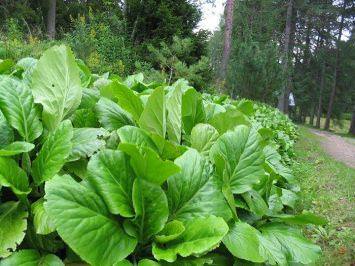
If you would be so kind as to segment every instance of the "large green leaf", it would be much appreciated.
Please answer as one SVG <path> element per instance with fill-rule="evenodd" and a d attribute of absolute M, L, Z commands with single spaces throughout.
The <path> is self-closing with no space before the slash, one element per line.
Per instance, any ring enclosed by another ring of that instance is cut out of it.
<path fill-rule="evenodd" d="M 241 112 L 235 109 L 228 109 L 224 112 L 222 112 L 218 113 L 211 118 L 208 122 L 210 124 L 218 130 L 219 134 L 222 134 L 229 130 L 233 130 L 236 126 L 241 125 L 250 125 L 250 123 L 247 117 Z"/>
<path fill-rule="evenodd" d="M 18 141 L 16 141 L 0 149 L 0 156 L 11 156 L 19 154 L 28 152 L 32 150 L 35 146 L 34 144 L 26 142 Z"/>
<path fill-rule="evenodd" d="M 158 149 L 153 141 L 149 135 L 146 131 L 140 128 L 132 126 L 125 126 L 117 130 L 117 133 L 122 143 L 126 143 L 135 144 L 140 147 L 145 146 L 150 148 L 158 152 Z"/>
<path fill-rule="evenodd" d="M 21 197 L 29 193 L 31 190 L 29 186 L 28 178 L 25 171 L 20 168 L 15 160 L 8 158 L 4 157 L 0 157 L 0 185 L 11 188 L 12 191 L 17 195 Z"/>
<path fill-rule="evenodd" d="M 290 169 L 285 166 L 284 165 L 281 161 L 281 155 L 278 153 L 276 145 L 270 145 L 272 144 L 265 146 L 263 150 L 265 157 L 266 162 L 268 166 L 272 169 L 273 172 L 283 177 L 290 183 L 296 183 L 296 180 L 293 175 Z"/>
<path fill-rule="evenodd" d="M 227 235 L 224 237 L 223 242 L 224 244 L 233 255 L 234 256 L 246 260 L 260 263 L 265 261 L 265 258 L 260 254 L 259 249 L 260 244 L 259 239 L 260 232 L 253 227 L 246 223 L 242 222 L 235 222 L 231 227 Z"/>
<path fill-rule="evenodd" d="M 192 129 L 196 124 L 205 122 L 205 112 L 203 104 L 201 95 L 194 89 L 190 88 L 183 94 L 182 101 L 182 118 L 185 134 L 190 135 Z"/>
<path fill-rule="evenodd" d="M 177 255 L 184 257 L 192 255 L 197 256 L 201 255 L 216 248 L 227 233 L 229 229 L 223 218 L 212 216 L 204 218 L 196 218 L 190 221 L 185 224 L 185 231 L 176 239 L 163 245 L 153 243 L 153 247 L 152 251 L 154 256 L 157 260 L 164 260 L 169 262 L 173 262 L 177 259 Z"/>
<path fill-rule="evenodd" d="M 185 230 L 184 224 L 181 221 L 175 220 L 172 221 L 166 224 L 163 230 L 159 232 L 159 234 L 155 236 L 155 238 L 156 242 L 161 243 L 166 243 L 171 241 L 179 237 Z"/>
<path fill-rule="evenodd" d="M 1 148 L 8 145 L 13 142 L 14 138 L 14 135 L 13 130 L 7 121 L 1 110 L 0 111 L 0 148 Z"/>
<path fill-rule="evenodd" d="M 136 145 L 128 143 L 120 143 L 119 149 L 123 151 L 131 157 L 130 162 L 137 176 L 145 179 L 153 183 L 160 185 L 170 176 L 180 171 L 180 168 L 171 161 L 167 160 L 162 160 L 156 152 L 150 148 L 145 146 L 140 147 Z"/>
<path fill-rule="evenodd" d="M 91 158 L 88 165 L 88 180 L 93 185 L 100 196 L 102 197 L 111 213 L 120 215 L 126 217 L 132 217 L 134 213 L 132 205 L 132 187 L 134 178 L 127 159 L 126 158 L 124 153 L 120 151 L 106 149 L 98 153 Z"/>
<path fill-rule="evenodd" d="M 65 120 L 52 132 L 49 135 L 43 145 L 37 157 L 33 162 L 32 167 L 32 175 L 36 184 L 41 184 L 41 183 L 50 179 L 56 174 L 58 173 L 66 161 L 72 149 L 72 144 L 71 140 L 73 136 L 73 129 L 70 120 Z"/>
<path fill-rule="evenodd" d="M 323 225 L 327 224 L 327 221 L 323 218 L 316 215 L 307 211 L 305 211 L 301 213 L 296 215 L 286 214 L 282 214 L 272 215 L 272 217 L 276 218 L 281 221 L 286 223 L 293 224 L 305 225 L 308 224 Z"/>
<path fill-rule="evenodd" d="M 73 54 L 69 47 L 63 45 L 59 46 L 54 46 L 46 51 L 39 60 L 33 72 L 32 81 L 32 90 L 35 102 L 41 104 L 43 108 L 42 118 L 44 123 L 49 130 L 54 130 L 59 124 L 63 120 L 71 115 L 79 105 L 81 100 L 82 94 L 81 82 L 77 65 Z"/>
<path fill-rule="evenodd" d="M 112 99 L 117 102 L 120 107 L 131 114 L 135 121 L 138 121 L 143 111 L 143 104 L 140 98 L 132 90 L 122 83 L 121 83 L 117 81 L 113 81 L 113 82 L 106 86 L 101 89 L 101 95 L 102 95 L 111 99 Z"/>
<path fill-rule="evenodd" d="M 117 220 L 111 216 L 103 200 L 88 187 L 75 182 L 69 175 L 57 176 L 46 183 L 45 188 L 46 193 L 45 198 L 47 201 L 45 204 L 45 210 L 53 221 L 61 238 L 84 260 L 93 265 L 112 265 L 128 256 L 134 249 L 136 245 L 136 240 L 125 233 Z"/>
<path fill-rule="evenodd" d="M 181 155 L 187 150 L 187 146 L 181 146 L 154 133 L 151 133 L 150 136 L 154 143 L 157 148 L 159 155 L 164 159 L 174 160 L 175 159 Z"/>
<path fill-rule="evenodd" d="M 157 185 L 144 180 L 145 179 L 138 178 L 134 181 L 132 197 L 133 199 L 133 204 L 136 215 L 134 222 L 138 229 L 138 234 L 140 242 L 144 242 L 149 239 L 149 238 L 163 229 L 168 217 L 169 212 L 168 207 L 168 202 L 165 194 L 163 190 Z"/>
<path fill-rule="evenodd" d="M 268 211 L 268 207 L 266 203 L 262 197 L 258 192 L 254 190 L 250 190 L 250 191 L 243 193 L 242 196 L 247 204 L 250 210 L 255 214 L 259 216 L 261 216 L 265 215 Z"/>
<path fill-rule="evenodd" d="M 35 107 L 31 91 L 25 84 L 13 79 L 5 78 L 0 83 L 0 108 L 10 125 L 18 131 L 21 136 L 25 141 L 30 142 L 34 140 L 39 137 L 42 133 L 43 128 L 41 123 L 39 119 L 39 113 L 36 107 Z"/>
<path fill-rule="evenodd" d="M 215 164 L 217 173 L 220 179 L 229 184 L 233 193 L 243 193 L 251 190 L 253 185 L 259 182 L 260 178 L 265 175 L 264 168 L 263 170 L 264 157 L 260 143 L 261 139 L 256 130 L 243 125 L 237 127 L 232 131 L 228 131 L 221 136 L 212 147 L 210 151 L 210 158 Z"/>
<path fill-rule="evenodd" d="M 0 262 L 0 266 L 55 266 L 64 266 L 64 264 L 56 255 L 50 254 L 45 255 L 41 256 L 41 254 L 36 250 L 26 249 L 24 249 L 14 253 L 9 257 Z"/>
<path fill-rule="evenodd" d="M 55 227 L 54 224 L 49 217 L 44 208 L 44 200 L 45 199 L 41 198 L 35 202 L 31 205 L 31 211 L 33 215 L 33 222 L 34 228 L 37 234 L 40 234 L 45 235 L 51 233 L 55 231 Z"/>
<path fill-rule="evenodd" d="M 18 202 L 7 202 L 0 205 L 0 258 L 6 257 L 10 255 L 12 251 L 16 250 L 17 246 L 21 243 L 25 235 L 25 231 L 27 227 L 27 219 L 28 213 L 24 209 L 22 205 Z M 17 265 L 16 263 L 12 265 Z"/>
<path fill-rule="evenodd" d="M 139 122 L 140 127 L 146 130 L 157 134 L 165 138 L 166 130 L 166 107 L 164 91 L 163 87 L 157 87 L 149 97 L 146 105 L 140 117 Z"/>
<path fill-rule="evenodd" d="M 83 89 L 82 96 L 82 98 L 79 106 L 78 109 L 90 109 L 94 108 L 97 102 L 99 101 L 100 97 L 100 92 L 99 90 L 94 88 L 89 88 L 91 89 Z"/>
<path fill-rule="evenodd" d="M 261 229 L 264 239 L 268 240 L 270 244 L 277 248 L 283 255 L 285 259 L 289 262 L 296 263 L 309 264 L 314 263 L 320 258 L 321 252 L 320 247 L 314 244 L 308 240 L 302 235 L 301 230 L 297 229 L 278 223 L 274 223 L 263 226 Z M 269 244 L 267 247 L 270 248 Z"/>
<path fill-rule="evenodd" d="M 81 82 L 82 87 L 87 87 L 91 84 L 92 80 L 92 75 L 89 68 L 85 65 L 84 61 L 80 59 L 76 59 L 76 62 L 79 70 L 79 74 Z"/>
<path fill-rule="evenodd" d="M 240 111 L 246 115 L 251 116 L 254 112 L 254 105 L 253 101 L 244 99 L 242 99 L 235 103 L 235 105 L 239 111 Z"/>
<path fill-rule="evenodd" d="M 74 128 L 73 131 L 72 146 L 72 150 L 68 159 L 68 160 L 72 161 L 77 160 L 81 158 L 91 157 L 95 152 L 105 147 L 106 142 L 105 142 L 104 138 L 109 136 L 109 132 L 102 128 Z"/>
<path fill-rule="evenodd" d="M 166 104 L 167 112 L 167 130 L 168 138 L 172 141 L 178 144 L 180 144 L 181 140 L 182 128 L 182 91 L 180 86 L 174 86 L 172 90 L 167 94 Z"/>
<path fill-rule="evenodd" d="M 79 109 L 75 111 L 71 118 L 70 118 L 75 128 L 83 128 L 88 127 L 95 128 L 99 127 L 99 122 L 95 112 L 94 109 Z"/>
<path fill-rule="evenodd" d="M 221 188 L 218 184 L 216 179 L 212 175 L 211 166 L 206 159 L 201 156 L 195 149 L 189 149 L 180 157 L 175 160 L 175 164 L 181 168 L 181 172 L 174 175 L 168 178 L 168 189 L 167 194 L 169 202 L 170 214 L 171 219 L 188 220 L 197 217 L 205 217 L 211 215 L 223 217 L 227 219 L 230 218 L 231 214 L 222 193 Z"/>
<path fill-rule="evenodd" d="M 21 75 L 22 77 L 23 82 L 24 82 L 28 85 L 30 85 L 32 80 L 32 74 L 35 67 L 38 61 L 37 59 L 30 57 L 26 57 L 21 59 L 16 63 L 16 67 L 22 70 L 23 71 Z"/>
<path fill-rule="evenodd" d="M 133 125 L 133 122 L 131 118 L 130 114 L 125 111 L 119 106 L 114 102 L 106 98 L 101 98 L 97 104 L 95 110 L 100 123 L 104 128 L 111 131 L 114 130 L 118 129 L 126 125 Z"/>
<path fill-rule="evenodd" d="M 295 208 L 295 206 L 299 198 L 297 195 L 297 194 L 290 190 L 286 189 L 281 189 L 282 193 L 281 197 L 280 197 L 283 204 L 292 208 Z"/>
<path fill-rule="evenodd" d="M 219 136 L 218 132 L 213 126 L 206 124 L 198 124 L 192 129 L 190 139 L 192 149 L 193 148 L 200 152 L 200 153 L 204 155 L 208 155 L 210 149 L 215 142 L 218 138 Z"/>

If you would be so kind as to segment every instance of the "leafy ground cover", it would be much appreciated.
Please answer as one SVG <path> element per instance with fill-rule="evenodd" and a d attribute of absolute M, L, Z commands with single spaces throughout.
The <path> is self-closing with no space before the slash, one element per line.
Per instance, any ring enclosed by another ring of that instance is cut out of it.
<path fill-rule="evenodd" d="M 319 141 L 319 137 L 309 132 L 309 129 L 300 126 L 301 135 L 300 140 L 297 142 L 295 151 L 296 155 L 296 162 L 293 167 L 294 174 L 300 178 L 301 188 L 300 201 L 299 205 L 313 212 L 321 214 L 327 219 L 328 223 L 325 227 L 308 227 L 308 234 L 321 245 L 324 255 L 319 265 L 353 265 L 354 261 L 354 245 L 355 241 L 354 234 L 355 204 L 354 200 L 355 182 L 355 169 L 350 168 L 330 157 L 321 147 Z"/>
<path fill-rule="evenodd" d="M 324 225 L 325 220 L 307 211 L 294 211 L 299 200 L 300 186 L 288 166 L 289 154 L 293 153 L 293 143 L 297 137 L 295 126 L 274 108 L 261 107 L 248 100 L 232 100 L 227 97 L 199 93 L 184 80 L 179 80 L 173 84 L 145 83 L 142 73 L 123 78 L 108 73 L 101 75 L 92 74 L 82 61 L 76 60 L 68 46 L 54 46 L 45 52 L 40 59 L 25 58 L 16 63 L 2 66 L 0 78 L 0 183 L 1 187 L 0 224 L 0 265 L 42 264 L 59 265 L 84 262 L 93 265 L 245 265 L 249 262 L 275 265 L 308 264 L 318 262 L 322 250 L 303 235 L 302 230 L 306 224 Z M 290 142 L 285 153 L 284 146 L 286 137 Z M 282 123 L 272 122 L 276 115 Z"/>

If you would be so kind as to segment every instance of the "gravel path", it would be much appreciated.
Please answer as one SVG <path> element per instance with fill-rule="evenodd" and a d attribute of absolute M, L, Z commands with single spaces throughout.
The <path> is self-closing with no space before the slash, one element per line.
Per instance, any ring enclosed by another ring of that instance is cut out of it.
<path fill-rule="evenodd" d="M 351 142 L 340 136 L 333 134 L 329 132 L 312 129 L 311 128 L 311 132 L 319 136 L 321 136 L 321 144 L 324 149 L 333 157 L 337 160 L 342 162 L 348 166 L 354 168 L 355 168 L 355 145 L 351 144 Z"/>

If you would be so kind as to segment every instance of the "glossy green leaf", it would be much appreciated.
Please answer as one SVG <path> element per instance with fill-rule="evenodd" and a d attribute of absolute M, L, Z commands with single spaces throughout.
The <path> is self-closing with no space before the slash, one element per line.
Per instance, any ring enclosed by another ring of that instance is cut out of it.
<path fill-rule="evenodd" d="M 155 261 L 147 259 L 142 259 L 144 260 L 140 260 L 138 263 L 138 266 L 161 266 L 161 264 Z"/>
<path fill-rule="evenodd" d="M 285 167 L 281 161 L 281 155 L 278 153 L 277 148 L 275 145 L 266 145 L 263 150 L 265 157 L 266 162 L 268 165 L 273 171 L 275 173 L 283 177 L 290 183 L 296 183 L 296 181 L 290 169 L 289 170 L 286 166 Z"/>
<path fill-rule="evenodd" d="M 97 116 L 100 123 L 104 128 L 111 131 L 114 130 L 118 129 L 126 125 L 133 125 L 133 121 L 132 120 L 130 114 L 123 110 L 122 108 L 112 101 L 106 98 L 101 98 L 96 105 L 95 109 L 96 111 Z"/>
<path fill-rule="evenodd" d="M 0 108 L 10 125 L 18 131 L 21 136 L 25 141 L 30 142 L 34 140 L 39 137 L 42 133 L 43 128 L 41 123 L 39 119 L 39 113 L 37 109 L 34 104 L 33 97 L 30 89 L 23 83 L 19 81 L 9 78 L 4 78 L 0 83 Z"/>
<path fill-rule="evenodd" d="M 0 156 L 11 156 L 19 154 L 28 152 L 32 150 L 35 146 L 34 144 L 26 142 L 16 141 L 0 149 Z"/>
<path fill-rule="evenodd" d="M 106 149 L 98 153 L 91 158 L 88 165 L 88 179 L 95 189 L 105 202 L 111 213 L 120 215 L 124 217 L 132 217 L 134 214 L 132 203 L 132 187 L 134 179 L 132 171 L 129 166 L 129 162 L 124 153 L 120 151 Z"/>
<path fill-rule="evenodd" d="M 64 266 L 64 264 L 56 255 L 52 254 L 42 255 L 36 250 L 26 249 L 24 249 L 19 251 L 12 254 L 11 256 L 0 262 L 0 266 L 55 266 Z"/>
<path fill-rule="evenodd" d="M 291 190 L 283 189 L 282 190 L 281 200 L 283 204 L 292 208 L 295 208 L 297 202 L 299 198 L 296 193 L 292 192 Z"/>
<path fill-rule="evenodd" d="M 73 129 L 70 120 L 65 120 L 52 132 L 48 136 L 32 165 L 32 175 L 36 184 L 41 184 L 41 183 L 50 179 L 56 174 L 58 173 L 66 161 L 72 149 L 72 144 L 71 140 L 73 136 Z"/>
<path fill-rule="evenodd" d="M 211 171 L 212 169 L 207 160 L 200 155 L 195 149 L 189 149 L 180 157 L 175 160 L 175 164 L 181 168 L 181 172 L 174 175 L 168 178 L 168 189 L 167 194 L 169 202 L 170 214 L 171 219 L 188 220 L 198 217 L 205 217 L 211 215 L 223 217 L 227 219 L 230 218 L 230 212 L 227 204 L 224 198 L 220 187 L 216 179 L 212 175 Z"/>
<path fill-rule="evenodd" d="M 11 189 L 17 196 L 21 197 L 29 193 L 31 190 L 29 187 L 29 183 L 28 178 L 25 171 L 21 169 L 16 161 L 10 158 L 2 157 L 0 157 L 0 185 L 11 188 Z"/>
<path fill-rule="evenodd" d="M 244 99 L 237 101 L 236 105 L 237 109 L 246 115 L 251 116 L 254 112 L 254 106 L 253 101 Z"/>
<path fill-rule="evenodd" d="M 8 145 L 14 141 L 14 135 L 13 130 L 7 121 L 1 110 L 0 111 L 0 148 L 2 148 Z"/>
<path fill-rule="evenodd" d="M 170 241 L 172 241 L 179 237 L 185 230 L 185 228 L 182 222 L 177 220 L 173 220 L 165 225 L 164 229 L 157 235 L 155 237 L 156 242 L 161 243 L 166 243 Z"/>
<path fill-rule="evenodd" d="M 45 125 L 51 131 L 57 127 L 61 121 L 69 117 L 76 109 L 79 105 L 81 100 L 82 94 L 81 82 L 77 65 L 73 54 L 69 47 L 62 45 L 60 46 L 55 46 L 45 51 L 41 58 L 39 60 L 33 72 L 32 81 L 32 91 L 35 102 L 41 104 L 43 108 L 42 118 Z"/>
<path fill-rule="evenodd" d="M 148 132 L 152 132 L 157 134 L 165 138 L 167 124 L 166 126 L 166 107 L 164 91 L 163 87 L 157 87 L 154 91 L 149 97 L 146 105 L 140 117 L 139 122 L 140 127 L 148 131 Z"/>
<path fill-rule="evenodd" d="M 75 128 L 85 128 L 87 127 L 92 128 L 96 128 L 100 127 L 99 124 L 99 122 L 95 112 L 93 109 L 79 109 L 75 111 L 71 118 L 70 118 Z"/>
<path fill-rule="evenodd" d="M 255 129 L 243 125 L 237 127 L 232 131 L 228 131 L 221 136 L 212 147 L 210 151 L 210 157 L 216 167 L 216 172 L 220 179 L 229 184 L 233 193 L 243 193 L 251 190 L 253 185 L 259 182 L 260 178 L 266 174 L 263 168 L 264 157 L 260 143 L 260 137 Z"/>
<path fill-rule="evenodd" d="M 282 214 L 272 215 L 272 217 L 276 218 L 281 221 L 286 223 L 293 224 L 304 225 L 308 224 L 323 225 L 327 224 L 327 221 L 323 218 L 316 215 L 307 211 L 305 211 L 301 213 L 296 215 L 286 214 Z"/>
<path fill-rule="evenodd" d="M 168 207 L 168 202 L 165 194 L 163 190 L 157 185 L 144 180 L 144 179 L 138 178 L 134 181 L 132 199 L 133 197 L 133 204 L 136 215 L 134 221 L 138 229 L 139 240 L 144 243 L 148 239 L 155 234 L 159 232 L 163 229 L 168 217 L 169 212 Z"/>
<path fill-rule="evenodd" d="M 150 133 L 150 137 L 154 143 L 161 158 L 165 159 L 174 160 L 185 152 L 187 148 L 186 146 L 181 146 L 154 133 Z"/>
<path fill-rule="evenodd" d="M 180 144 L 181 140 L 182 128 L 182 91 L 180 86 L 175 86 L 166 96 L 167 119 L 167 132 L 169 140 L 170 140 L 178 144 Z"/>
<path fill-rule="evenodd" d="M 132 126 L 125 126 L 117 130 L 117 133 L 122 143 L 125 143 L 134 144 L 140 147 L 146 146 L 158 152 L 158 150 L 155 144 L 148 134 L 148 132 L 140 128 Z"/>
<path fill-rule="evenodd" d="M 74 128 L 73 131 L 72 146 L 72 150 L 69 156 L 68 160 L 72 161 L 77 160 L 81 158 L 91 157 L 95 152 L 105 147 L 106 143 L 104 138 L 108 137 L 109 133 L 108 131 L 102 128 Z"/>
<path fill-rule="evenodd" d="M 218 132 L 213 126 L 206 124 L 198 124 L 192 129 L 190 139 L 192 149 L 193 148 L 200 152 L 200 153 L 204 155 L 208 155 L 210 149 L 215 142 L 218 138 L 219 136 Z"/>
<path fill-rule="evenodd" d="M 254 190 L 251 190 L 247 192 L 242 194 L 242 196 L 247 204 L 250 210 L 256 214 L 256 215 L 261 216 L 265 215 L 268 211 L 268 207 L 266 203 L 262 197 L 258 192 Z"/>
<path fill-rule="evenodd" d="M 192 255 L 197 256 L 201 255 L 216 248 L 227 233 L 229 229 L 223 218 L 212 216 L 204 218 L 196 218 L 184 224 L 186 229 L 176 240 L 167 243 L 162 246 L 154 242 L 152 251 L 154 256 L 157 260 L 164 260 L 170 262 L 174 262 L 177 258 L 177 256 L 187 257 Z"/>
<path fill-rule="evenodd" d="M 223 242 L 228 249 L 235 257 L 254 262 L 260 263 L 265 261 L 264 257 L 260 254 L 259 247 L 260 243 L 259 242 L 259 238 L 260 232 L 253 227 L 246 223 L 242 222 L 235 222 L 231 227 L 227 235 L 224 237 Z"/>
<path fill-rule="evenodd" d="M 127 257 L 134 249 L 136 245 L 136 240 L 125 233 L 117 220 L 111 216 L 103 200 L 89 188 L 78 183 L 66 174 L 65 176 L 57 176 L 46 183 L 45 188 L 46 193 L 45 198 L 47 201 L 45 204 L 45 209 L 49 216 L 53 221 L 61 238 L 83 259 L 87 262 L 94 265 L 111 265 Z"/>
<path fill-rule="evenodd" d="M 102 95 L 113 100 L 118 103 L 119 106 L 126 111 L 131 114 L 134 120 L 138 121 L 143 111 L 143 104 L 140 98 L 129 88 L 125 85 L 117 81 L 113 81 L 113 82 L 106 86 L 101 89 L 101 95 Z"/>
<path fill-rule="evenodd" d="M 205 112 L 203 104 L 201 95 L 194 89 L 190 88 L 183 94 L 182 101 L 182 116 L 183 126 L 184 130 L 187 135 L 190 135 L 192 129 L 196 124 L 205 122 Z"/>
<path fill-rule="evenodd" d="M 230 130 L 233 130 L 236 126 L 241 125 L 245 125 L 249 126 L 251 124 L 250 123 L 247 117 L 241 112 L 235 109 L 228 109 L 224 112 L 218 113 L 211 118 L 208 122 L 210 124 L 215 128 L 216 128 L 220 135 Z"/>
<path fill-rule="evenodd" d="M 320 247 L 314 244 L 305 238 L 302 234 L 300 230 L 278 223 L 269 224 L 262 227 L 261 230 L 264 238 L 269 241 L 270 245 L 272 245 L 278 249 L 283 255 L 285 259 L 289 262 L 296 263 L 309 264 L 314 263 L 320 258 L 321 252 Z"/>
<path fill-rule="evenodd" d="M 79 74 L 81 82 L 82 87 L 88 87 L 92 81 L 92 76 L 90 70 L 85 64 L 83 60 L 79 59 L 77 59 L 76 62 L 79 70 Z"/>
<path fill-rule="evenodd" d="M 99 101 L 100 97 L 100 92 L 99 90 L 94 88 L 89 88 L 91 89 L 83 89 L 82 94 L 82 98 L 79 106 L 78 109 L 90 109 L 94 108 L 97 102 Z"/>
<path fill-rule="evenodd" d="M 55 227 L 54 224 L 46 212 L 44 208 L 44 200 L 45 199 L 41 198 L 35 202 L 31 205 L 31 211 L 33 215 L 33 222 L 34 228 L 37 234 L 40 234 L 45 235 L 51 233 L 55 231 Z"/>
<path fill-rule="evenodd" d="M 145 146 L 140 148 L 136 145 L 128 143 L 120 143 L 119 148 L 121 150 L 127 154 L 131 157 L 130 162 L 137 176 L 145 179 L 150 182 L 160 185 L 170 176 L 180 171 L 180 168 L 171 161 L 167 160 L 162 160 L 156 152 L 150 148 Z"/>
<path fill-rule="evenodd" d="M 15 251 L 17 247 L 22 241 L 25 235 L 25 231 L 27 227 L 27 220 L 28 214 L 25 210 L 23 206 L 18 202 L 9 201 L 0 205 L 0 258 L 6 257 L 10 255 L 11 251 Z M 2 261 L 0 264 L 2 266 Z"/>

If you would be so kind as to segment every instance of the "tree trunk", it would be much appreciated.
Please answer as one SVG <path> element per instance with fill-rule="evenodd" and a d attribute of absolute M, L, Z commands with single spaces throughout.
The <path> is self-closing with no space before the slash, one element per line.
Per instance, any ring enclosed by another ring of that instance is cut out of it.
<path fill-rule="evenodd" d="M 231 44 L 233 25 L 233 18 L 234 4 L 234 0 L 228 0 L 226 2 L 225 13 L 226 19 L 225 17 L 225 22 L 224 43 L 224 47 L 222 61 L 220 72 L 220 78 L 222 81 L 225 80 L 226 76 L 227 67 L 230 55 L 231 49 Z"/>
<path fill-rule="evenodd" d="M 336 48 L 336 56 L 335 61 L 334 72 L 333 76 L 334 76 L 332 87 L 332 89 L 329 101 L 328 107 L 325 124 L 324 128 L 325 130 L 329 130 L 330 125 L 330 121 L 336 93 L 337 81 L 339 62 L 339 52 L 340 47 L 339 47 L 343 29 L 344 23 L 344 13 L 346 6 L 346 0 L 343 0 L 343 5 L 342 10 L 341 19 L 339 27 L 339 31 L 337 39 Z"/>
<path fill-rule="evenodd" d="M 322 67 L 321 76 L 319 92 L 318 103 L 317 117 L 316 126 L 318 128 L 320 128 L 320 124 L 322 112 L 322 101 L 324 85 L 325 77 L 325 63 L 323 60 Z"/>
<path fill-rule="evenodd" d="M 50 40 L 54 40 L 55 39 L 56 29 L 56 0 L 49 0 L 49 6 L 47 16 L 47 33 L 48 37 Z"/>
<path fill-rule="evenodd" d="M 283 112 L 285 112 L 288 105 L 287 93 L 288 83 L 289 82 L 288 67 L 289 60 L 290 44 L 291 28 L 293 5 L 293 0 L 289 0 L 287 10 L 286 22 L 285 31 L 284 52 L 283 65 L 283 71 L 284 75 L 288 75 L 285 81 L 284 80 L 284 85 L 278 100 L 278 109 Z"/>
<path fill-rule="evenodd" d="M 355 108 L 354 108 L 352 113 L 352 117 L 350 126 L 349 133 L 350 134 L 355 136 Z"/>

